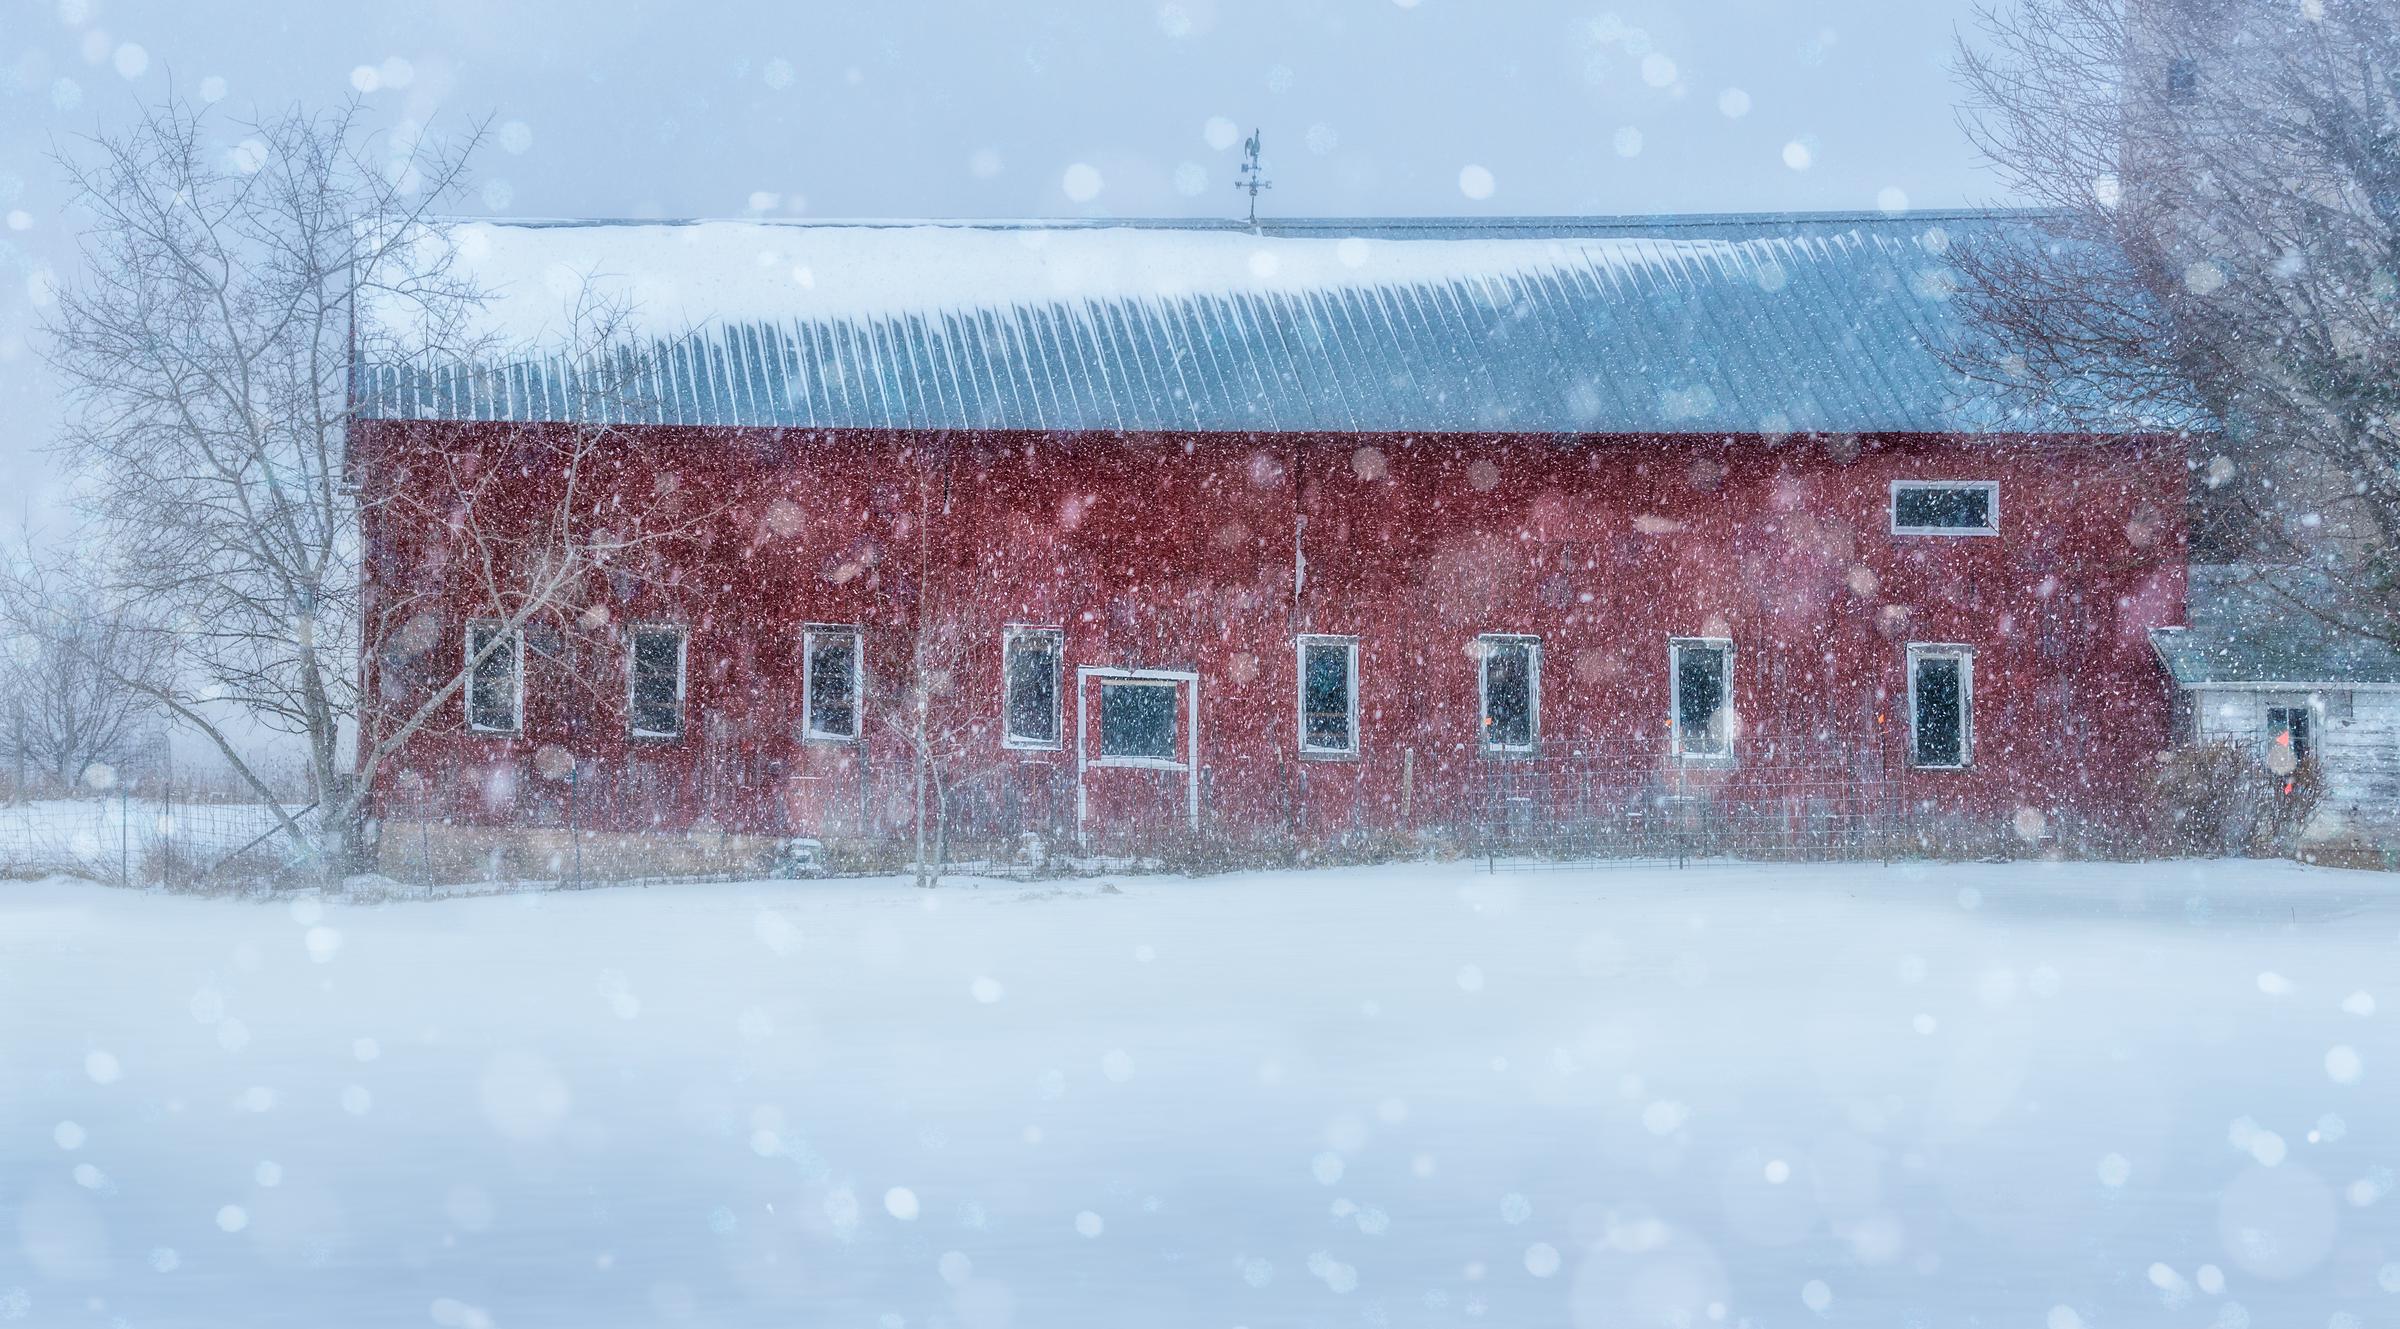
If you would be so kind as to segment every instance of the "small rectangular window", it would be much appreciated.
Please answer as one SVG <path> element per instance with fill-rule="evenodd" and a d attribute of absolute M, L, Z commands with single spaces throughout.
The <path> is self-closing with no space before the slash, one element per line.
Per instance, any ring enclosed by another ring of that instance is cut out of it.
<path fill-rule="evenodd" d="M 1522 753 L 1534 750 L 1539 736 L 1540 644 L 1538 637 L 1506 634 L 1487 634 L 1478 638 L 1481 748 L 1490 753 Z"/>
<path fill-rule="evenodd" d="M 1962 482 L 1896 481 L 1891 484 L 1891 530 L 1896 535 L 1988 535 L 1997 533 L 1997 482 L 1983 481 Z"/>
<path fill-rule="evenodd" d="M 2312 750 L 2312 708 L 2305 704 L 2268 706 L 2265 711 L 2270 770 L 2285 765 L 2277 757 L 2277 750 L 2288 751 L 2290 766 L 2277 773 L 2287 773 L 2290 768 L 2306 762 Z"/>
<path fill-rule="evenodd" d="M 495 622 L 470 623 L 465 644 L 465 665 L 469 669 L 466 701 L 468 724 L 472 731 L 491 733 L 516 733 L 522 725 L 523 639 L 521 631 L 506 628 Z"/>
<path fill-rule="evenodd" d="M 675 737 L 682 732 L 686 677 L 684 632 L 674 627 L 640 626 L 630 631 L 629 729 L 633 736 L 647 738 Z"/>
<path fill-rule="evenodd" d="M 2188 56 L 2179 56 L 2171 59 L 2167 67 L 2166 90 L 2168 100 L 2178 102 L 2190 101 L 2197 96 L 2199 85 L 2199 64 L 2196 58 Z"/>
<path fill-rule="evenodd" d="M 1733 644 L 1728 640 L 1712 638 L 1682 638 L 1670 640 L 1670 669 L 1673 699 L 1670 717 L 1674 750 L 1678 756 L 1714 758 L 1731 756 L 1735 724 L 1732 679 Z"/>
<path fill-rule="evenodd" d="M 1301 752 L 1308 755 L 1355 755 L 1358 750 L 1357 715 L 1357 641 L 1347 637 L 1311 635 L 1299 639 L 1300 709 Z"/>
<path fill-rule="evenodd" d="M 1912 645 L 1908 648 L 1911 762 L 1919 768 L 1960 769 L 1972 764 L 1972 649 L 1960 646 Z"/>
<path fill-rule="evenodd" d="M 1059 748 L 1061 723 L 1059 702 L 1063 654 L 1063 631 L 1050 628 L 1008 628 L 1003 634 L 1003 745 L 1010 748 L 1051 749 Z"/>
<path fill-rule="evenodd" d="M 1177 686 L 1166 681 L 1108 679 L 1100 684 L 1100 756 L 1112 759 L 1174 763 L 1177 751 Z"/>
<path fill-rule="evenodd" d="M 862 637 L 856 626 L 818 625 L 805 628 L 803 669 L 804 737 L 816 741 L 856 741 L 860 732 L 860 697 L 863 668 Z"/>

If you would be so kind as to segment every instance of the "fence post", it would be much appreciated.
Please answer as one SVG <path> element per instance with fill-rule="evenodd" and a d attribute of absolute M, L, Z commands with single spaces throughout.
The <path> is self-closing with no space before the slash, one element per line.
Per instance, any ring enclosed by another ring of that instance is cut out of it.
<path fill-rule="evenodd" d="M 580 763 L 570 767 L 567 776 L 567 832 L 570 844 L 570 857 L 572 868 L 572 885 L 579 889 L 582 885 L 580 853 L 580 840 L 577 828 L 577 793 L 580 776 Z"/>
<path fill-rule="evenodd" d="M 129 834 L 130 826 L 129 790 L 122 782 L 118 787 L 120 796 L 120 877 L 124 885 L 131 886 L 133 882 L 130 871 Z"/>

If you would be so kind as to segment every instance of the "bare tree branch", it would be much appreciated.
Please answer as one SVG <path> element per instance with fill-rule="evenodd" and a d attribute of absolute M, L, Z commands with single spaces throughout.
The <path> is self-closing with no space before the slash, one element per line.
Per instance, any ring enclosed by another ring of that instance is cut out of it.
<path fill-rule="evenodd" d="M 1980 12 L 1981 41 L 1960 47 L 1964 129 L 2010 190 L 2050 210 L 2040 243 L 1988 240 L 1961 247 L 1964 302 L 1988 337 L 1959 357 L 1967 373 L 2085 417 L 2147 420 L 2194 436 L 2195 558 L 2252 564 L 2279 597 L 2337 629 L 2400 645 L 2400 121 L 2400 0 L 2314 0 L 2306 6 L 2261 6 L 2241 0 L 2026 0 Z"/>

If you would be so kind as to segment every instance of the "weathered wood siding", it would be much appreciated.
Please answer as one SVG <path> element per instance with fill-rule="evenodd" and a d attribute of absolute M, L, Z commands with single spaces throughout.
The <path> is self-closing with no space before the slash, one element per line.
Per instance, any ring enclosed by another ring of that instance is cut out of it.
<path fill-rule="evenodd" d="M 1900 435 L 1782 437 L 916 434 L 639 427 L 624 431 L 584 489 L 621 512 L 702 516 L 693 538 L 594 580 L 579 616 L 589 624 L 674 623 L 690 628 L 688 729 L 672 742 L 626 735 L 623 648 L 601 635 L 529 661 L 522 733 L 466 733 L 455 704 L 397 755 L 412 810 L 471 820 L 556 821 L 571 791 L 542 772 L 573 755 L 582 824 L 874 833 L 906 825 L 910 804 L 898 690 L 922 624 L 950 681 L 937 722 L 967 756 L 952 772 L 992 824 L 1071 825 L 1077 784 L 1074 711 L 1060 751 L 1003 750 L 996 728 L 1003 626 L 1040 625 L 1063 632 L 1065 665 L 1196 673 L 1206 825 L 1229 836 L 1405 829 L 1464 820 L 1497 761 L 1479 749 L 1477 634 L 1539 636 L 1541 756 L 1579 750 L 1626 768 L 1689 768 L 1666 755 L 1671 637 L 1731 638 L 1737 779 L 1779 744 L 1853 744 L 1904 762 L 1909 642 L 1974 647 L 1972 768 L 1907 773 L 1913 800 L 1999 828 L 2030 812 L 2124 820 L 2170 735 L 2170 692 L 2146 634 L 2184 616 L 2183 461 L 2173 443 Z M 371 609 L 408 620 L 369 683 L 385 724 L 455 667 L 482 592 L 434 477 L 472 475 L 523 497 L 488 507 L 539 522 L 552 481 L 521 450 L 537 426 L 430 424 L 367 426 Z M 861 624 L 870 689 L 863 742 L 826 744 L 799 735 L 800 634 L 806 623 Z M 1359 753 L 1343 760 L 1304 760 L 1297 741 L 1295 636 L 1337 633 L 1359 641 Z M 1965 538 L 1893 535 L 1889 486 L 1898 479 L 1998 481 L 1999 534 Z M 1173 776 L 1110 776 L 1128 808 L 1176 803 Z"/>
<path fill-rule="evenodd" d="M 2311 834 L 2355 833 L 2381 837 L 2400 833 L 2400 690 L 2375 689 L 2295 691 L 2201 687 L 2193 692 L 2194 737 L 2203 742 L 2225 741 L 2255 745 L 2263 760 L 2269 736 L 2266 714 L 2269 707 L 2313 705 L 2314 746 L 2325 783 L 2318 822 Z"/>

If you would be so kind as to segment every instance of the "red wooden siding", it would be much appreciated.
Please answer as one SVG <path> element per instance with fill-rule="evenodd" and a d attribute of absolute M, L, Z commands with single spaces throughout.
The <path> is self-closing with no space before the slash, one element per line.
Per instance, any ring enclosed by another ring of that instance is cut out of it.
<path fill-rule="evenodd" d="M 892 831 L 907 824 L 907 755 L 890 722 L 922 611 L 953 674 L 940 719 L 962 755 L 952 775 L 981 829 L 1070 830 L 1075 820 L 1078 665 L 1198 674 L 1203 824 L 1235 837 L 1454 822 L 1489 759 L 1478 752 L 1477 634 L 1540 636 L 1543 750 L 1618 749 L 1628 763 L 1655 762 L 1668 725 L 1668 639 L 1703 635 L 1735 642 L 1736 755 L 1814 738 L 1904 751 L 1908 642 L 1974 646 L 1973 766 L 1912 776 L 1914 795 L 1998 825 L 2021 807 L 2121 815 L 2168 736 L 2169 692 L 2144 634 L 2183 619 L 2182 452 L 2169 441 L 2005 440 L 1904 436 L 1720 440 L 1514 437 L 904 435 L 646 428 L 611 442 L 605 483 L 628 507 L 708 515 L 696 539 L 593 584 L 586 622 L 688 624 L 686 732 L 669 742 L 626 735 L 623 634 L 564 634 L 561 655 L 529 659 L 522 734 L 467 734 L 457 705 L 403 749 L 387 812 L 489 821 L 557 818 L 565 791 L 535 766 L 544 747 L 577 758 L 581 824 L 682 829 L 697 824 L 811 835 Z M 424 484 L 426 449 L 503 456 L 513 433 L 561 427 L 396 423 L 364 425 L 373 596 L 430 595 L 409 642 L 449 668 L 480 605 L 445 525 L 373 503 L 379 484 Z M 1009 623 L 1063 628 L 1066 710 L 1060 751 L 1008 751 L 999 740 L 1000 640 Z M 871 689 L 863 742 L 841 746 L 799 740 L 800 640 L 806 623 L 859 623 Z M 1359 639 L 1359 752 L 1354 760 L 1300 757 L 1295 638 L 1305 632 Z M 1890 535 L 1888 486 L 1895 479 L 1997 480 L 2000 534 L 1962 538 Z M 1180 815 L 1175 772 L 1111 771 L 1087 789 L 1100 825 Z M 389 715 L 421 695 L 431 671 L 403 651 L 369 680 Z M 538 512 L 539 473 L 512 478 Z"/>

